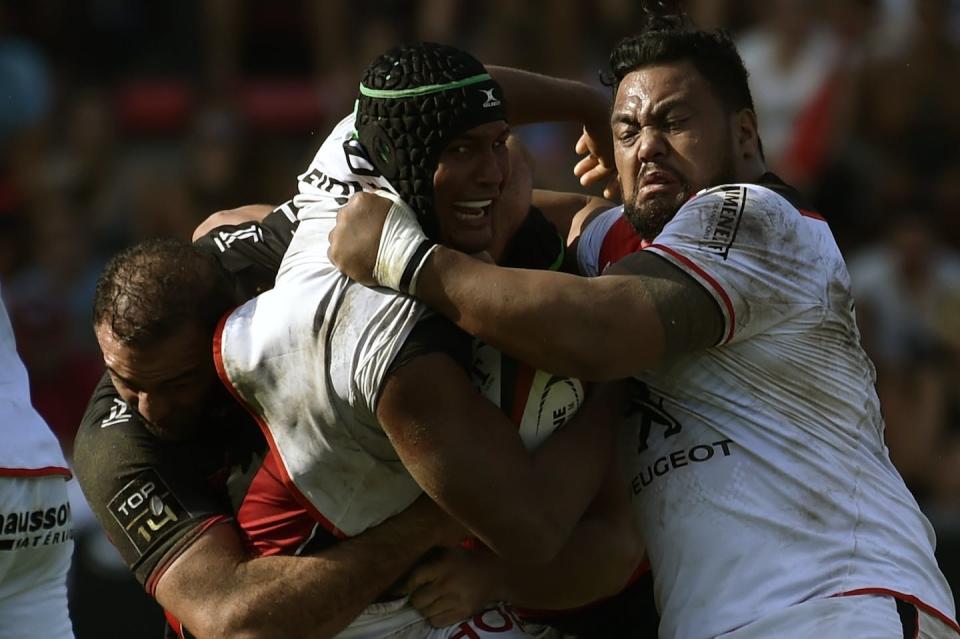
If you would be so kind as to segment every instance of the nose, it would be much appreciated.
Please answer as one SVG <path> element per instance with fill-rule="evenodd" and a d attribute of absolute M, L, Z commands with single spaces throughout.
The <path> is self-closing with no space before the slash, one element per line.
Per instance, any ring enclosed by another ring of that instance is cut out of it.
<path fill-rule="evenodd" d="M 642 162 L 646 162 L 660 159 L 666 155 L 667 151 L 667 146 L 665 138 L 662 132 L 658 127 L 650 126 L 644 126 L 639 133 L 640 138 L 637 148 L 637 153 L 638 159 Z"/>
<path fill-rule="evenodd" d="M 494 148 L 484 153 L 477 169 L 475 177 L 478 184 L 489 185 L 498 185 L 502 183 L 509 170 L 509 160 L 506 153 Z"/>

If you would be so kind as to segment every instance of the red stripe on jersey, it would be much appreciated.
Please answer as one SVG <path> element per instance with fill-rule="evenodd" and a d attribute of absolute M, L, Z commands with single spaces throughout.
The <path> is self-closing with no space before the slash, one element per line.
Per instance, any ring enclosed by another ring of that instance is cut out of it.
<path fill-rule="evenodd" d="M 667 246 L 659 244 L 651 244 L 649 248 L 655 248 L 665 252 L 677 260 L 696 273 L 714 289 L 720 297 L 728 313 L 728 329 L 725 337 L 721 343 L 729 342 L 732 338 L 735 324 L 735 312 L 730 298 L 720 284 L 698 265 L 688 258 L 682 255 L 673 249 Z"/>
<path fill-rule="evenodd" d="M 802 209 L 798 209 L 798 210 L 802 216 L 814 219 L 821 221 L 826 222 L 826 220 L 823 216 L 816 212 L 810 210 Z"/>
<path fill-rule="evenodd" d="M 517 375 L 514 387 L 514 400 L 511 408 L 510 417 L 514 424 L 519 428 L 521 425 L 531 389 L 536 372 L 533 368 L 519 361 L 517 363 Z"/>
<path fill-rule="evenodd" d="M 288 472 L 282 462 L 282 458 L 277 451 L 277 446 L 270 429 L 264 418 L 254 411 L 234 387 L 225 369 L 222 357 L 222 337 L 226 322 L 234 309 L 230 309 L 218 322 L 213 341 L 213 354 L 216 370 L 223 384 L 240 405 L 252 416 L 262 431 L 271 451 L 277 453 L 277 467 L 284 483 L 292 494 L 315 520 L 323 526 L 326 530 L 340 539 L 345 539 L 350 537 L 340 530 L 321 513 L 299 489 L 290 477 Z"/>
<path fill-rule="evenodd" d="M 889 596 L 907 603 L 911 604 L 929 614 L 936 617 L 955 631 L 960 633 L 960 625 L 953 619 L 914 596 L 883 588 L 864 588 L 838 593 L 832 596 L 836 597 L 853 596 L 869 594 Z"/>
<path fill-rule="evenodd" d="M 17 477 L 62 476 L 68 479 L 72 478 L 72 472 L 67 468 L 55 466 L 49 466 L 47 467 L 26 469 L 22 468 L 0 468 L 0 476 Z"/>
<path fill-rule="evenodd" d="M 615 263 L 626 256 L 644 248 L 644 242 L 625 216 L 621 215 L 619 219 L 610 227 L 605 236 L 601 245 L 598 258 L 598 273 L 602 274 L 609 265 Z"/>
<path fill-rule="evenodd" d="M 300 504 L 284 483 L 276 456 L 272 449 L 268 449 L 260 467 L 251 482 L 236 515 L 238 524 L 259 556 L 282 554 L 292 555 L 311 537 L 317 522 Z"/>
<path fill-rule="evenodd" d="M 165 609 L 163 611 L 167 622 L 172 630 L 176 633 L 177 637 L 183 639 L 184 635 L 184 629 L 182 623 L 170 612 Z"/>

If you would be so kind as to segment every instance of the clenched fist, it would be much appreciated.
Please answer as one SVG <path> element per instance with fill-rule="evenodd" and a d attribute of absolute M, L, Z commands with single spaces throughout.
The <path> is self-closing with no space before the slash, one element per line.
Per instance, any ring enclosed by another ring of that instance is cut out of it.
<path fill-rule="evenodd" d="M 328 256 L 336 267 L 352 279 L 366 285 L 378 285 L 374 274 L 384 223 L 393 203 L 390 199 L 367 192 L 360 192 L 353 195 L 347 203 L 338 212 L 335 226 L 329 235 L 330 243 Z"/>

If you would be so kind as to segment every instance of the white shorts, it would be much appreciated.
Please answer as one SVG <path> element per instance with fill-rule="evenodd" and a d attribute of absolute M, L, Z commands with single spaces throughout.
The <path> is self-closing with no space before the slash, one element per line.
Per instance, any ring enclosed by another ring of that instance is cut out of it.
<path fill-rule="evenodd" d="M 868 595 L 842 596 L 810 600 L 762 618 L 734 631 L 721 635 L 719 639 L 767 639 L 773 637 L 780 639 L 902 639 L 958 639 L 959 633 L 937 617 L 912 605 L 900 603 L 890 595 Z"/>
<path fill-rule="evenodd" d="M 61 476 L 18 477 L 0 476 L 0 639 L 22 639 L 26 637 L 40 637 L 54 639 L 73 639 L 73 633 L 68 611 L 66 581 L 73 550 L 71 518 L 65 478 Z"/>
<path fill-rule="evenodd" d="M 337 635 L 336 639 L 517 639 L 529 639 L 533 636 L 524 631 L 515 615 L 507 606 L 495 606 L 462 623 L 443 628 L 434 628 L 415 610 L 407 604 L 406 598 L 384 603 L 372 604 L 347 628 Z"/>

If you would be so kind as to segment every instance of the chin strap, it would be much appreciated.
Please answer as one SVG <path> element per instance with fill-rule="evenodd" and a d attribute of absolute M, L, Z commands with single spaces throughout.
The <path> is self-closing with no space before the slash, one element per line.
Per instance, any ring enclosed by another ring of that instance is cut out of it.
<path fill-rule="evenodd" d="M 377 190 L 376 194 L 391 200 L 393 204 L 388 212 L 381 234 L 373 276 L 379 285 L 410 295 L 415 295 L 417 280 L 421 267 L 438 244 L 427 238 L 420 226 L 412 209 L 396 195 L 384 190 Z"/>

